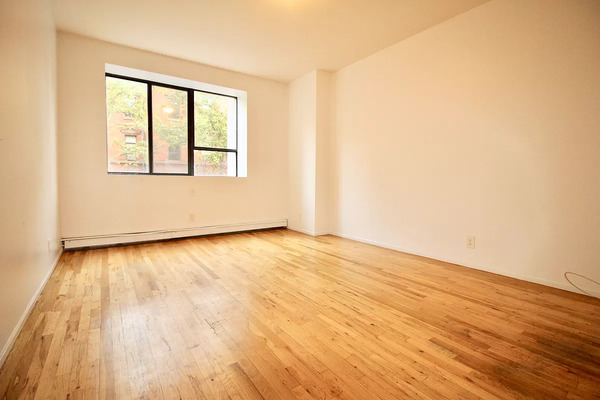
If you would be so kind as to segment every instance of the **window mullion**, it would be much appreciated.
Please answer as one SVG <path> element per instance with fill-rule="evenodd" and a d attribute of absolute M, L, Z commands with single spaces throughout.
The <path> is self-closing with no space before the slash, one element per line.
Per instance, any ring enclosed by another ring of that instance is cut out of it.
<path fill-rule="evenodd" d="M 148 106 L 147 104 L 148 110 L 147 114 L 148 116 L 148 150 L 149 174 L 153 174 L 153 120 L 152 97 L 152 85 L 147 83 L 147 100 Z"/>
<path fill-rule="evenodd" d="M 195 122 L 195 118 L 194 99 L 193 90 L 189 89 L 187 90 L 188 110 L 188 175 L 194 176 L 194 144 Z"/>
<path fill-rule="evenodd" d="M 238 104 L 238 100 L 236 96 L 235 101 L 235 110 L 236 116 L 235 114 L 236 130 L 236 134 L 235 132 L 236 138 L 236 150 L 235 154 L 236 160 L 236 177 L 238 177 L 238 172 L 239 174 L 238 167 L 238 149 L 239 144 L 238 140 L 239 136 L 239 121 Z"/>

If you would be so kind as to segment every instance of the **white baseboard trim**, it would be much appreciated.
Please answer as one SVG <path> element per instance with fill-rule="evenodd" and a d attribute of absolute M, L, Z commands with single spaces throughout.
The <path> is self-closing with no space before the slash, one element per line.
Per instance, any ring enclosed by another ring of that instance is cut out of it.
<path fill-rule="evenodd" d="M 273 220 L 206 226 L 178 229 L 170 229 L 142 232 L 122 233 L 73 237 L 62 237 L 66 249 L 72 249 L 88 247 L 95 247 L 115 245 L 130 243 L 154 241 L 206 235 L 249 231 L 263 229 L 285 227 L 287 226 L 287 219 L 278 219 Z"/>
<path fill-rule="evenodd" d="M 61 248 L 50 269 L 43 279 L 36 291 L 33 295 L 25 310 L 1 351 L 0 354 L 0 368 L 3 366 L 8 356 L 26 321 L 34 307 L 38 299 L 56 267 L 63 253 L 63 249 Z"/>
<path fill-rule="evenodd" d="M 527 275 L 517 274 L 511 273 L 500 269 L 477 265 L 465 265 L 464 263 L 454 260 L 408 249 L 386 243 L 371 240 L 360 237 L 338 233 L 332 233 L 332 235 L 385 248 L 394 250 L 409 254 L 433 259 L 474 269 L 488 272 L 525 281 L 543 285 L 576 293 L 586 295 L 567 283 L 552 281 L 545 279 Z M 588 289 L 586 289 L 587 292 L 596 297 L 600 297 L 600 291 Z"/>
<path fill-rule="evenodd" d="M 305 229 L 292 226 L 288 226 L 287 228 L 291 230 L 306 234 L 314 237 L 319 236 L 327 235 L 331 233 L 327 232 L 319 232 L 307 230 Z"/>
<path fill-rule="evenodd" d="M 313 236 L 322 236 L 329 235 L 332 233 L 324 231 L 322 232 L 315 232 L 315 235 Z"/>
<path fill-rule="evenodd" d="M 297 227 L 293 226 L 288 226 L 287 228 L 294 231 L 306 234 L 312 236 L 316 236 L 316 235 L 315 231 L 312 231 Z"/>

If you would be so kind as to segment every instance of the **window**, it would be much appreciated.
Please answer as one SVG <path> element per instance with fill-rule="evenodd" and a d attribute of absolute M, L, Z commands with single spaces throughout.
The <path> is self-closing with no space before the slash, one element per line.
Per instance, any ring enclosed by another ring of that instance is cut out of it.
<path fill-rule="evenodd" d="M 169 145 L 169 160 L 177 161 L 181 160 L 181 156 L 182 146 L 180 145 Z"/>
<path fill-rule="evenodd" d="M 125 143 L 128 144 L 136 144 L 137 142 L 137 135 L 125 135 Z"/>
<path fill-rule="evenodd" d="M 108 172 L 149 173 L 149 167 L 147 145 L 148 147 L 148 113 L 147 84 L 138 82 L 114 78 L 107 76 L 106 81 L 107 134 L 108 162 Z"/>
<path fill-rule="evenodd" d="M 187 108 L 189 91 L 155 85 L 152 85 L 151 95 L 152 109 L 152 126 L 153 138 L 152 142 L 153 152 L 153 173 L 189 174 L 188 157 L 189 124 Z M 178 157 L 174 156 L 178 151 Z"/>
<path fill-rule="evenodd" d="M 237 144 L 236 131 L 237 109 L 237 102 L 235 98 L 203 92 L 194 92 L 194 112 L 196 116 L 194 128 L 194 174 L 198 176 L 236 176 Z"/>
<path fill-rule="evenodd" d="M 190 87 L 110 72 L 107 64 L 106 81 L 107 136 L 108 173 L 122 174 L 178 175 L 197 176 L 240 176 L 239 131 L 240 124 L 239 107 L 239 97 L 228 92 L 244 92 L 223 88 L 223 92 L 199 89 L 193 86 L 204 85 L 212 89 L 216 87 L 191 81 Z M 243 170 L 241 176 L 245 176 L 245 151 L 243 157 Z M 166 77 L 159 74 L 145 73 L 149 75 Z M 170 78 L 179 81 L 186 81 L 179 78 Z"/>

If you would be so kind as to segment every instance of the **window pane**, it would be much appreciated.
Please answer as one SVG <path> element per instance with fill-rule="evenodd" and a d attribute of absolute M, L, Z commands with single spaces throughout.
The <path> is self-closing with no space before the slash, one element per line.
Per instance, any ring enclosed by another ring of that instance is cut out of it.
<path fill-rule="evenodd" d="M 237 125 L 237 111 L 236 106 L 237 100 L 231 97 L 201 92 L 195 91 L 194 96 L 195 120 L 195 146 L 234 149 L 237 147 L 236 137 Z"/>
<path fill-rule="evenodd" d="M 188 174 L 188 165 L 187 142 L 188 138 L 187 109 L 187 92 L 185 91 L 162 87 L 152 85 L 153 146 L 153 173 L 175 173 Z"/>
<path fill-rule="evenodd" d="M 204 151 L 194 151 L 194 176 L 236 176 L 236 153 L 232 152 Z"/>
<path fill-rule="evenodd" d="M 147 84 L 110 77 L 106 77 L 107 138 L 108 172 L 149 172 L 148 157 L 148 135 Z"/>

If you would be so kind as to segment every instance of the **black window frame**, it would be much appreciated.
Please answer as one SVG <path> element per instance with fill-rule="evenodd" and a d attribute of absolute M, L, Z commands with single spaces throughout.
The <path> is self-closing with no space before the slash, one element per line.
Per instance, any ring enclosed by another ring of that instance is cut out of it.
<path fill-rule="evenodd" d="M 169 84 L 123 75 L 105 72 L 105 86 L 107 77 L 109 77 L 147 84 L 147 95 L 148 161 L 148 172 L 108 171 L 108 164 L 107 167 L 107 173 L 111 175 L 143 175 L 166 176 L 183 176 L 206 177 L 234 177 L 226 175 L 194 175 L 194 151 L 208 151 L 230 153 L 235 153 L 236 172 L 235 177 L 238 177 L 239 173 L 238 167 L 239 127 L 239 101 L 237 96 Z M 152 88 L 154 86 L 162 87 L 187 92 L 188 126 L 188 142 L 187 140 L 188 169 L 187 173 L 158 173 L 153 171 L 154 167 L 153 158 L 153 138 L 154 134 L 153 129 Z M 195 146 L 195 119 L 194 92 L 198 92 L 227 97 L 235 99 L 236 120 L 235 123 L 235 149 L 219 148 L 213 147 Z M 107 149 L 107 159 L 108 157 L 108 147 Z"/>

